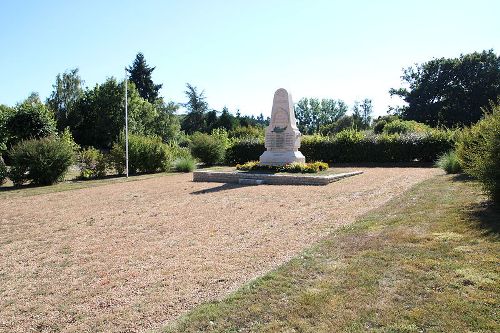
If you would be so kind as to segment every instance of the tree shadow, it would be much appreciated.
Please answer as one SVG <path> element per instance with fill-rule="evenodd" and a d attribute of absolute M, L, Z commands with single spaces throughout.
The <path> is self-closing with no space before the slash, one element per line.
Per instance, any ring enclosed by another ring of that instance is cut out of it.
<path fill-rule="evenodd" d="M 500 238 L 500 207 L 492 202 L 494 201 L 486 201 L 478 204 L 468 206 L 465 212 L 466 218 L 472 222 L 476 228 L 480 229 L 484 235 L 495 236 L 493 237 Z"/>
<path fill-rule="evenodd" d="M 196 195 L 214 193 L 229 190 L 245 187 L 252 186 L 256 186 L 254 185 L 248 185 L 233 183 L 225 183 L 219 186 L 207 189 L 200 190 L 192 192 L 189 194 Z"/>
<path fill-rule="evenodd" d="M 465 174 L 461 173 L 462 174 L 458 174 L 452 175 L 451 180 L 455 182 L 468 182 L 473 181 L 475 180 L 471 177 Z"/>

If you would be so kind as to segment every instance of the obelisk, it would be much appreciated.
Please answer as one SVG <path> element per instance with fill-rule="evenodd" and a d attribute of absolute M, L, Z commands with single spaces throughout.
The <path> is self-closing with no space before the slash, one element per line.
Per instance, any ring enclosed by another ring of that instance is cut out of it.
<path fill-rule="evenodd" d="M 260 163 L 264 165 L 274 165 L 276 166 L 288 164 L 294 162 L 298 162 L 305 163 L 305 156 L 299 151 L 301 134 L 296 125 L 296 121 L 294 113 L 294 109 L 291 95 L 285 89 L 281 88 L 276 91 L 274 96 L 270 124 L 266 129 L 265 134 L 265 146 L 266 150 L 260 157 Z"/>

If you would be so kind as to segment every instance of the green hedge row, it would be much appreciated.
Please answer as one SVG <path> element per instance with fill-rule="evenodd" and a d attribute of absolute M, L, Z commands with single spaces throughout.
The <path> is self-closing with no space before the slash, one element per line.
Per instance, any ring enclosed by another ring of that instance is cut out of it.
<path fill-rule="evenodd" d="M 334 137 L 323 137 L 319 136 L 305 137 L 302 141 L 300 150 L 305 156 L 307 161 L 323 161 L 329 163 L 346 163 L 355 162 L 359 163 L 370 162 L 410 162 L 414 161 L 429 162 L 435 161 L 440 155 L 452 149 L 454 145 L 452 132 L 438 131 L 430 133 L 413 133 L 398 135 L 376 135 L 365 137 L 361 132 L 345 131 Z M 226 163 L 231 164 L 239 164 L 258 159 L 265 149 L 263 141 L 254 141 L 243 140 L 232 144 L 226 153 Z"/>

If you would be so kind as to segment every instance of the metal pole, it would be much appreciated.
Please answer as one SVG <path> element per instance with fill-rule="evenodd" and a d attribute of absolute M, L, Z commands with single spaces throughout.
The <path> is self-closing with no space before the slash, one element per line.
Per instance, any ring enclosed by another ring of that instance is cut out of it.
<path fill-rule="evenodd" d="M 125 71 L 125 85 L 124 83 L 125 89 L 125 139 L 126 169 L 126 176 L 128 179 L 129 175 L 129 162 L 128 141 L 128 95 L 127 91 L 128 79 L 126 68 Z"/>

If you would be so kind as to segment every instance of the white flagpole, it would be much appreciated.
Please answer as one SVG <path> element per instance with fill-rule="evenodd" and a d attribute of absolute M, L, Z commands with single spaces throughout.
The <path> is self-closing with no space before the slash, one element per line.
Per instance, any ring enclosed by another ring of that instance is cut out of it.
<path fill-rule="evenodd" d="M 125 85 L 124 83 L 125 89 L 125 139 L 125 151 L 126 157 L 125 155 L 126 161 L 126 176 L 128 179 L 129 175 L 129 163 L 128 142 L 128 95 L 127 91 L 128 79 L 127 71 L 125 68 Z"/>

